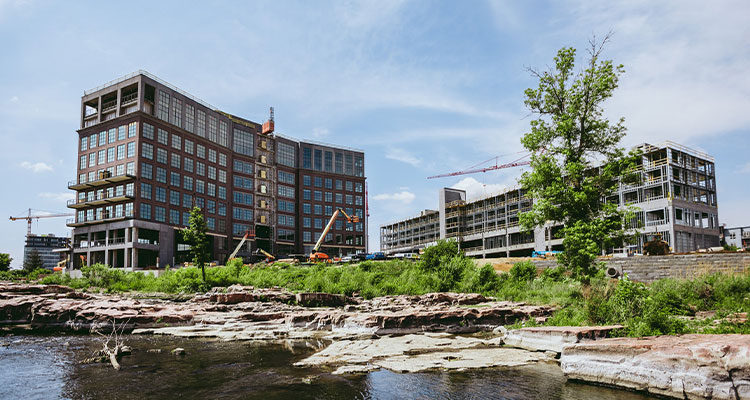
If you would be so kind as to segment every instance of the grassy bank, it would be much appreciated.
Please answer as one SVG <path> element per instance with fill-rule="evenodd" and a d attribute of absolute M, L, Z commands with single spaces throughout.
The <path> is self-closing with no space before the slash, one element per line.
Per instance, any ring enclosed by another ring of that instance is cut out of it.
<path fill-rule="evenodd" d="M 56 273 L 39 279 L 40 283 L 69 285 L 74 288 L 112 292 L 138 291 L 143 292 L 190 293 L 205 291 L 212 287 L 224 287 L 235 284 L 269 287 L 277 286 L 296 291 L 315 291 L 349 295 L 358 294 L 366 298 L 388 295 L 415 294 L 442 291 L 475 292 L 506 300 L 558 305 L 559 309 L 545 324 L 552 325 L 580 325 L 623 324 L 626 328 L 619 334 L 634 336 L 698 332 L 707 333 L 750 333 L 750 323 L 734 321 L 735 313 L 750 311 L 750 274 L 738 275 L 712 274 L 690 280 L 664 279 L 648 285 L 625 280 L 609 280 L 601 273 L 585 285 L 571 278 L 562 269 L 549 269 L 538 276 L 532 263 L 518 263 L 507 273 L 499 275 L 488 265 L 478 268 L 467 257 L 443 255 L 432 259 L 427 258 L 417 263 L 406 261 L 365 262 L 354 265 L 291 266 L 283 264 L 271 266 L 260 264 L 250 268 L 230 262 L 228 266 L 206 269 L 207 282 L 203 282 L 199 268 L 183 268 L 170 270 L 158 277 L 137 272 L 131 273 L 96 265 L 85 268 L 83 278 L 73 279 Z M 716 311 L 716 315 L 708 319 L 694 318 L 700 311 Z"/>

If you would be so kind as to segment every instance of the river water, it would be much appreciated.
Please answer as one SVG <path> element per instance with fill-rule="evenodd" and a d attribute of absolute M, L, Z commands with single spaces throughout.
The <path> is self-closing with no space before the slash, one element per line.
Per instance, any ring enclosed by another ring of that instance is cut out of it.
<path fill-rule="evenodd" d="M 91 356 L 101 346 L 102 338 L 93 336 L 10 336 L 0 336 L 0 399 L 181 399 L 430 399 L 615 399 L 634 400 L 648 398 L 641 394 L 566 381 L 557 365 L 538 365 L 507 369 L 488 369 L 465 372 L 438 372 L 402 374 L 382 370 L 363 375 L 336 376 L 319 369 L 292 367 L 293 363 L 313 353 L 313 349 L 302 343 L 284 346 L 243 342 L 226 342 L 168 337 L 126 336 L 125 343 L 133 348 L 133 355 L 121 358 L 121 371 L 116 371 L 108 364 L 80 364 L 81 360 Z M 186 350 L 185 356 L 172 356 L 169 351 L 180 346 Z M 151 349 L 161 349 L 161 353 L 147 352 Z"/>

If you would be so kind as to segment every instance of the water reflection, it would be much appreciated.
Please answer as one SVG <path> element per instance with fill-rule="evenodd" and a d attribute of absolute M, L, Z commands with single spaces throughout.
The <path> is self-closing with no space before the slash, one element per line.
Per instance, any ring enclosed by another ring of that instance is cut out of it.
<path fill-rule="evenodd" d="M 122 369 L 118 372 L 103 364 L 85 365 L 79 363 L 101 346 L 99 338 L 87 336 L 7 336 L 0 339 L 0 398 L 146 399 L 150 398 L 213 399 L 408 399 L 645 399 L 643 395 L 576 383 L 567 382 L 556 365 L 540 365 L 509 369 L 491 369 L 462 372 L 439 372 L 404 374 L 382 371 L 356 376 L 334 376 L 322 370 L 292 367 L 293 363 L 311 354 L 320 343 L 289 342 L 279 345 L 245 342 L 224 342 L 166 337 L 128 336 L 125 342 L 133 348 L 133 354 L 121 360 Z M 183 347 L 187 353 L 184 357 L 170 355 L 170 349 Z"/>

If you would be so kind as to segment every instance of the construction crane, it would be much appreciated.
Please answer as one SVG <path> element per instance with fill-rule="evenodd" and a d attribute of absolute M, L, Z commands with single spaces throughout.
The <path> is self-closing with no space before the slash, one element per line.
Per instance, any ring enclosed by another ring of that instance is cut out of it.
<path fill-rule="evenodd" d="M 309 260 L 312 262 L 328 262 L 330 257 L 326 254 L 318 251 L 320 247 L 324 241 L 327 234 L 332 227 L 339 213 L 343 214 L 349 223 L 355 223 L 359 222 L 359 217 L 355 215 L 356 216 L 350 216 L 341 208 L 337 208 L 332 215 L 329 221 L 317 242 L 313 248 L 310 255 Z"/>
<path fill-rule="evenodd" d="M 466 170 L 431 176 L 426 179 L 431 179 L 470 174 L 489 171 L 515 167 L 529 165 L 531 161 L 523 160 L 532 154 L 528 153 L 510 163 L 499 164 L 499 160 L 500 156 L 494 157 L 476 165 Z M 477 166 L 485 164 L 493 160 L 495 161 L 495 165 L 481 168 L 476 168 Z"/>
<path fill-rule="evenodd" d="M 230 260 L 234 258 L 242 247 L 249 237 L 254 236 L 254 233 L 248 230 L 249 231 L 246 231 L 242 239 L 238 245 L 235 249 L 230 255 L 227 260 Z"/>
<path fill-rule="evenodd" d="M 26 220 L 28 225 L 27 226 L 27 237 L 31 236 L 32 221 L 35 219 L 49 218 L 66 217 L 76 216 L 72 213 L 60 213 L 54 214 L 36 215 L 32 215 L 32 209 L 29 207 L 27 216 L 23 216 L 15 217 L 11 216 L 8 218 L 12 221 L 22 220 Z"/>

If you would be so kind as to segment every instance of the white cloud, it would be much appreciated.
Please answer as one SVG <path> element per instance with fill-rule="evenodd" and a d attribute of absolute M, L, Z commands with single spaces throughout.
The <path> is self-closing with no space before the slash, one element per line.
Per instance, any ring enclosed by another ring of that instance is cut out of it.
<path fill-rule="evenodd" d="M 72 192 L 60 192 L 56 193 L 50 192 L 43 192 L 39 193 L 39 197 L 53 200 L 63 202 L 75 198 L 75 194 Z"/>
<path fill-rule="evenodd" d="M 385 155 L 386 158 L 406 163 L 416 167 L 421 164 L 421 159 L 415 156 L 411 153 L 401 148 L 390 148 Z"/>
<path fill-rule="evenodd" d="M 375 195 L 372 199 L 379 201 L 395 201 L 407 204 L 411 203 L 416 197 L 414 193 L 404 190 L 404 191 L 388 194 L 387 193 Z"/>
<path fill-rule="evenodd" d="M 30 170 L 36 173 L 47 171 L 52 171 L 53 169 L 51 166 L 43 162 L 31 163 L 27 161 L 25 161 L 19 164 L 22 168 L 24 168 Z"/>
<path fill-rule="evenodd" d="M 467 195 L 467 199 L 476 199 L 491 195 L 505 190 L 508 186 L 501 184 L 487 184 L 479 181 L 472 177 L 466 177 L 457 183 L 449 187 L 453 188 L 465 190 Z"/>
<path fill-rule="evenodd" d="M 14 96 L 10 98 L 10 102 L 12 103 L 16 103 L 20 100 L 18 96 Z"/>
<path fill-rule="evenodd" d="M 321 139 L 326 137 L 330 135 L 329 129 L 323 128 L 318 127 L 313 129 L 312 136 L 317 139 Z"/>
<path fill-rule="evenodd" d="M 736 172 L 739 174 L 750 174 L 750 162 L 749 162 L 738 167 Z"/>

